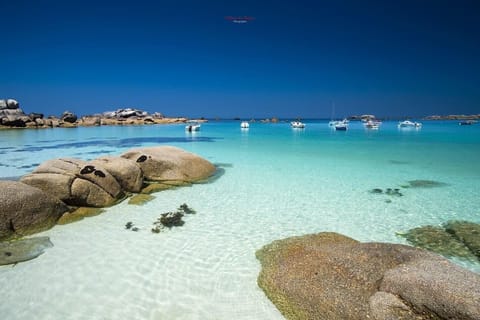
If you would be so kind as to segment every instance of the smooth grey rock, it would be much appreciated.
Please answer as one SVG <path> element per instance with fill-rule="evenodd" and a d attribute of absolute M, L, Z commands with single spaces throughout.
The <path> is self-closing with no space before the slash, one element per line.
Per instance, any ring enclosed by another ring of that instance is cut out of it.
<path fill-rule="evenodd" d="M 139 165 L 143 172 L 145 179 L 149 180 L 162 182 L 175 181 L 189 183 L 206 179 L 215 173 L 215 166 L 208 161 L 194 154 L 178 148 L 169 146 L 160 146 L 158 147 L 149 147 L 134 149 L 127 152 L 121 155 L 122 157 L 133 160 Z"/>
<path fill-rule="evenodd" d="M 35 258 L 44 253 L 45 249 L 52 247 L 54 246 L 48 237 L 35 237 L 37 238 L 22 239 L 9 242 L 0 242 L 0 265 L 4 265 L 13 264 L 30 260 Z"/>
<path fill-rule="evenodd" d="M 67 212 L 68 208 L 64 203 L 38 188 L 16 181 L 0 181 L 0 240 L 10 238 L 16 236 L 22 236 L 42 231 L 52 227 L 63 213 Z"/>
<path fill-rule="evenodd" d="M 90 162 L 94 165 L 97 165 L 104 168 L 113 175 L 120 184 L 123 190 L 137 193 L 141 191 L 143 184 L 143 173 L 139 166 L 135 163 L 137 162 L 121 157 L 106 156 L 98 158 Z"/>
<path fill-rule="evenodd" d="M 431 312 L 443 319 L 448 319 L 469 320 L 480 319 L 480 277 L 479 275 L 455 265 L 445 259 L 438 257 L 439 258 L 420 259 L 411 261 L 386 271 L 380 285 L 380 290 L 388 292 L 400 296 L 418 311 L 425 313 Z"/>
<path fill-rule="evenodd" d="M 410 307 L 405 304 L 401 299 L 394 295 L 386 292 L 379 291 L 370 297 L 369 302 L 370 311 L 372 315 L 373 319 L 378 320 L 412 320 L 429 319 L 415 314 Z"/>
<path fill-rule="evenodd" d="M 68 204 L 76 206 L 85 206 L 102 207 L 114 204 L 123 194 L 120 184 L 117 181 L 105 168 L 101 167 L 97 164 L 91 164 L 85 161 L 77 159 L 66 158 L 49 160 L 43 163 L 30 174 L 21 178 L 22 182 L 36 187 L 48 192 Z M 85 170 L 91 167 L 91 170 Z"/>
<path fill-rule="evenodd" d="M 403 319 L 412 319 L 412 313 L 419 319 L 480 319 L 480 275 L 458 267 L 442 257 L 423 250 L 398 244 L 378 243 L 361 243 L 347 237 L 333 233 L 319 233 L 319 234 L 294 237 L 272 242 L 257 251 L 257 257 L 263 266 L 257 283 L 287 319 L 327 319 L 331 320 L 356 319 Z M 404 306 L 410 306 L 410 312 Z M 378 295 L 379 291 L 387 294 Z M 396 296 L 398 300 L 390 295 Z"/>

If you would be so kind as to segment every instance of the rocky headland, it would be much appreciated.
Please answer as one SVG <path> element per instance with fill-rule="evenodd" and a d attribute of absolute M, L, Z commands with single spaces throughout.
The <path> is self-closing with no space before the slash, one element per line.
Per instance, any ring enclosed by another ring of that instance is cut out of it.
<path fill-rule="evenodd" d="M 287 319 L 359 319 L 373 319 L 377 320 L 394 319 L 414 320 L 425 319 L 480 319 L 480 276 L 456 265 L 442 257 L 424 250 L 398 244 L 378 243 L 362 243 L 338 233 L 324 233 L 289 238 L 272 242 L 256 252 L 263 268 L 258 278 L 258 284 Z"/>
<path fill-rule="evenodd" d="M 11 99 L 2 99 L 0 102 L 0 128 L 49 128 L 60 127 L 69 128 L 81 126 L 121 125 L 140 125 L 161 124 L 184 123 L 190 119 L 182 117 L 177 117 L 171 118 L 163 116 L 161 113 L 157 112 L 150 114 L 148 112 L 133 108 L 124 108 L 92 115 L 88 115 L 80 117 L 69 111 L 65 111 L 61 116 L 50 116 L 46 117 L 41 113 L 32 113 L 26 114 L 20 107 L 18 101 Z M 198 121 L 207 121 L 200 118 Z"/>
<path fill-rule="evenodd" d="M 216 172 L 216 167 L 208 161 L 196 155 L 175 147 L 161 146 L 132 149 L 117 157 L 108 156 L 88 161 L 70 158 L 64 158 L 49 160 L 41 164 L 31 173 L 21 177 L 20 181 L 0 181 L 0 241 L 15 239 L 49 229 L 58 223 L 62 224 L 79 220 L 84 216 L 89 216 L 101 213 L 101 208 L 111 206 L 134 194 L 145 194 L 170 188 L 205 181 Z M 14 261 L 13 252 L 10 248 L 8 257 L 8 261 Z M 0 264 L 2 264 L 2 254 L 0 251 Z"/>

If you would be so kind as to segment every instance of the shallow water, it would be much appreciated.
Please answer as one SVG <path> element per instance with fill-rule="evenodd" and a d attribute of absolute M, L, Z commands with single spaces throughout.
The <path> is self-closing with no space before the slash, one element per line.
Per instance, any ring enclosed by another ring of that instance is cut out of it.
<path fill-rule="evenodd" d="M 58 226 L 41 234 L 50 237 L 55 246 L 36 259 L 16 266 L 0 267 L 0 313 L 4 319 L 282 319 L 281 315 L 255 283 L 261 266 L 255 258 L 255 251 L 273 240 L 295 235 L 325 231 L 339 232 L 359 240 L 406 243 L 394 233 L 427 224 L 437 225 L 451 219 L 463 219 L 480 223 L 480 200 L 477 193 L 480 183 L 480 125 L 458 126 L 458 122 L 426 122 L 421 130 L 398 130 L 394 122 L 385 122 L 379 131 L 365 131 L 360 123 L 352 123 L 348 132 L 333 132 L 324 121 L 310 121 L 304 130 L 292 130 L 287 123 L 273 124 L 251 123 L 249 131 L 241 131 L 239 121 L 204 123 L 200 132 L 185 134 L 183 125 L 0 131 L 0 177 L 17 177 L 32 171 L 38 163 L 55 157 L 72 157 L 90 159 L 106 154 L 119 154 L 133 147 L 165 144 L 177 146 L 198 154 L 223 168 L 226 173 L 214 182 L 155 193 L 155 199 L 142 206 L 130 205 L 125 201 L 102 214 L 73 224 Z M 162 213 L 176 209 L 184 202 L 197 211 L 196 215 L 186 215 L 184 226 L 157 234 L 151 233 L 152 224 Z M 434 180 L 447 185 L 433 188 L 401 188 L 412 180 Z M 400 188 L 400 197 L 369 193 L 374 188 Z M 480 265 L 469 262 L 455 261 L 476 272 L 480 272 Z M 124 228 L 129 220 L 140 229 L 137 233 Z"/>

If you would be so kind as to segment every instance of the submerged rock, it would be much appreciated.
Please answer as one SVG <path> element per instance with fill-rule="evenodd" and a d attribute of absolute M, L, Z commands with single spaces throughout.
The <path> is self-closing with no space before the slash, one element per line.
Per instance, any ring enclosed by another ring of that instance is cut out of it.
<path fill-rule="evenodd" d="M 155 197 L 149 194 L 136 194 L 130 198 L 128 204 L 135 205 L 142 205 L 154 199 L 155 199 Z"/>
<path fill-rule="evenodd" d="M 0 242 L 0 265 L 4 265 L 13 264 L 20 262 L 27 261 L 35 258 L 44 253 L 45 248 L 53 247 L 53 245 L 48 237 L 35 237 L 37 238 L 22 239 L 9 242 Z"/>
<path fill-rule="evenodd" d="M 448 221 L 444 226 L 447 232 L 451 233 L 457 239 L 465 244 L 476 257 L 480 260 L 480 224 L 475 223 L 466 221 Z"/>
<path fill-rule="evenodd" d="M 71 212 L 65 213 L 65 214 L 61 216 L 59 220 L 58 219 L 57 224 L 62 225 L 63 225 L 75 222 L 83 219 L 87 217 L 90 217 L 98 215 L 104 212 L 105 210 L 100 208 L 84 207 L 80 207 Z"/>
<path fill-rule="evenodd" d="M 441 257 L 424 250 L 402 245 L 382 243 L 362 243 L 336 233 L 321 233 L 275 241 L 258 250 L 256 254 L 262 265 L 262 269 L 258 278 L 258 284 L 287 319 L 362 319 L 480 319 L 480 276 L 453 264 Z"/>
<path fill-rule="evenodd" d="M 410 187 L 413 188 L 431 188 L 438 187 L 447 186 L 448 184 L 441 182 L 430 180 L 410 180 L 412 181 L 408 181 Z"/>
<path fill-rule="evenodd" d="M 156 182 L 152 182 L 154 183 L 146 183 L 144 187 L 141 191 L 142 194 L 149 194 L 162 191 L 165 190 L 170 189 L 176 187 L 169 184 L 162 183 Z"/>
<path fill-rule="evenodd" d="M 444 228 L 437 226 L 423 226 L 412 229 L 405 233 L 397 234 L 405 238 L 408 242 L 414 246 L 434 252 L 447 257 L 457 257 L 475 262 L 476 258 L 464 243 L 460 241 L 449 233 Z"/>

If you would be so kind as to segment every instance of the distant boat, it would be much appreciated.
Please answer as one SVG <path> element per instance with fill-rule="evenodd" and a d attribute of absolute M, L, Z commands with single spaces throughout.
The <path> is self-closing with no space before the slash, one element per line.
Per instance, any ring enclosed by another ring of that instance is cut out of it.
<path fill-rule="evenodd" d="M 369 120 L 364 123 L 364 127 L 367 129 L 376 130 L 378 130 L 381 123 L 381 121 L 373 120 Z"/>
<path fill-rule="evenodd" d="M 342 119 L 344 120 L 333 120 L 329 122 L 329 126 L 332 127 L 334 127 L 339 124 L 341 125 L 345 124 L 347 125 L 349 124 L 349 120 L 346 118 Z"/>
<path fill-rule="evenodd" d="M 186 125 L 185 128 L 185 129 L 187 132 L 191 132 L 200 131 L 201 125 L 195 122 L 193 122 L 191 123 Z"/>
<path fill-rule="evenodd" d="M 473 120 L 465 120 L 467 121 L 463 121 L 459 122 L 459 125 L 471 125 L 477 122 Z"/>
<path fill-rule="evenodd" d="M 418 122 L 414 122 L 407 120 L 399 122 L 398 127 L 399 128 L 417 128 L 417 129 L 422 127 L 422 124 Z"/>
<path fill-rule="evenodd" d="M 241 122 L 241 125 L 240 125 L 242 129 L 248 129 L 249 127 L 249 123 L 246 121 Z"/>
<path fill-rule="evenodd" d="M 337 122 L 334 126 L 335 130 L 338 131 L 346 131 L 348 129 L 348 125 L 349 121 L 346 119 L 345 119 L 341 121 L 337 121 Z"/>
<path fill-rule="evenodd" d="M 291 123 L 291 127 L 294 128 L 301 128 L 301 129 L 305 128 L 305 124 L 303 122 L 297 121 L 292 121 Z"/>

